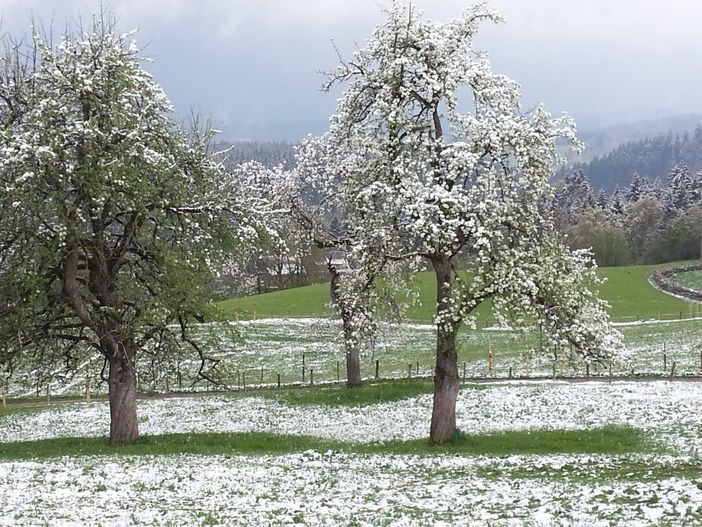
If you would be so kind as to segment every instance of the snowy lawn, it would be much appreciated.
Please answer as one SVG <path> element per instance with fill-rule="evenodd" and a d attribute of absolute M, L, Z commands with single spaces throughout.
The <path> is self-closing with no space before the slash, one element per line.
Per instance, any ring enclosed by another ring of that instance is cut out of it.
<path fill-rule="evenodd" d="M 459 395 L 459 427 L 467 433 L 548 428 L 581 429 L 624 423 L 641 429 L 671 449 L 671 454 L 471 456 L 433 455 L 367 455 L 336 452 L 307 452 L 277 456 L 214 456 L 76 457 L 42 461 L 0 462 L 0 525 L 246 525 L 399 525 L 602 525 L 621 524 L 640 525 L 702 525 L 702 383 L 688 382 L 516 382 L 466 386 Z M 354 442 L 365 442 L 426 437 L 432 398 L 425 394 L 400 401 L 347 407 L 288 404 L 271 396 L 208 396 L 141 400 L 139 406 L 141 433 L 266 431 Z M 59 437 L 104 435 L 108 428 L 108 409 L 105 403 L 59 405 L 42 411 L 11 413 L 0 417 L 0 442 Z"/>
<path fill-rule="evenodd" d="M 699 525 L 702 520 L 702 479 L 671 476 L 663 478 L 599 478 L 601 470 L 614 469 L 624 474 L 629 470 L 628 461 L 612 457 L 568 456 L 487 458 L 483 457 L 360 455 L 309 452 L 282 456 L 186 456 L 119 458 L 71 458 L 45 462 L 1 463 L 0 525 L 111 525 L 156 525 L 160 526 L 217 525 L 275 526 L 301 524 L 314 526 L 353 525 L 375 526 L 536 525 Z M 636 462 L 650 469 L 677 462 L 672 459 L 641 457 Z M 532 477 L 514 477 L 513 470 L 531 471 Z"/>
<path fill-rule="evenodd" d="M 628 424 L 646 431 L 657 441 L 672 448 L 672 454 L 479 456 L 423 455 L 367 455 L 336 452 L 307 452 L 277 456 L 219 456 L 73 457 L 39 462 L 17 461 L 0 463 L 0 525 L 175 525 L 390 525 L 403 526 L 488 524 L 495 525 L 609 525 L 613 523 L 636 525 L 702 525 L 702 411 L 702 384 L 691 382 L 635 382 L 595 383 L 516 382 L 465 387 L 459 397 L 459 427 L 468 433 L 546 428 L 589 428 L 610 424 Z M 270 397 L 238 395 L 142 400 L 139 406 L 142 434 L 211 431 L 266 431 L 359 442 L 426 437 L 431 396 L 423 395 L 400 401 L 353 407 L 291 405 Z M 0 442 L 56 437 L 104 435 L 108 427 L 105 403 L 59 405 L 45 411 L 13 413 L 0 417 Z"/>
<path fill-rule="evenodd" d="M 594 428 L 610 424 L 629 425 L 649 432 L 657 439 L 692 455 L 702 454 L 702 383 L 678 381 L 638 382 L 634 381 L 574 383 L 545 381 L 469 385 L 460 392 L 458 402 L 458 427 L 466 433 L 482 433 L 505 430 Z M 141 434 L 158 435 L 170 433 L 263 431 L 287 435 L 303 435 L 350 442 L 370 442 L 427 437 L 431 411 L 431 395 L 427 394 L 398 401 L 358 406 L 317 406 L 288 404 L 276 398 L 275 391 L 266 396 L 203 396 L 141 400 L 138 406 Z M 56 437 L 105 436 L 109 428 L 109 411 L 106 402 L 56 405 L 44 411 L 15 413 L 0 417 L 0 442 L 33 440 Z"/>

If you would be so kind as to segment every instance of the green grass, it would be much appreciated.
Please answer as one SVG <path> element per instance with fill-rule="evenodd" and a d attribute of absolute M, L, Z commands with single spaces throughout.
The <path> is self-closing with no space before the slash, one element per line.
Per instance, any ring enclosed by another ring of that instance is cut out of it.
<path fill-rule="evenodd" d="M 109 446 L 104 438 L 62 438 L 23 442 L 3 443 L 0 452 L 0 460 L 21 460 L 54 458 L 66 456 L 128 455 L 174 455 L 178 454 L 213 455 L 258 455 L 269 454 L 278 455 L 313 450 L 321 452 L 334 451 L 362 454 L 402 454 L 431 455 L 445 453 L 457 455 L 493 455 L 575 453 L 610 454 L 620 454 L 636 452 L 656 452 L 660 450 L 644 433 L 631 427 L 609 426 L 590 430 L 551 430 L 513 431 L 489 434 L 472 435 L 460 433 L 448 444 L 440 446 L 432 446 L 425 440 L 397 441 L 367 444 L 347 443 L 302 436 L 288 436 L 265 433 L 221 433 L 173 434 L 157 436 L 143 436 L 134 444 L 119 446 Z"/>
<path fill-rule="evenodd" d="M 642 431 L 631 427 L 614 425 L 586 430 L 541 430 L 511 431 L 482 435 L 472 435 L 459 432 L 451 442 L 441 448 L 453 453 L 478 455 L 482 454 L 503 456 L 517 454 L 532 454 L 537 455 L 561 453 L 578 454 L 582 453 L 614 455 L 635 452 L 646 452 L 659 451 L 660 447 L 651 442 Z M 426 447 L 423 441 L 415 441 L 418 451 Z M 408 446 L 413 442 L 405 442 Z"/>
<path fill-rule="evenodd" d="M 228 299 L 219 303 L 219 307 L 228 318 L 233 319 L 240 317 L 244 319 L 252 319 L 264 317 L 319 317 L 333 315 L 333 310 L 328 305 L 330 298 L 329 283 L 318 284 L 239 298 Z"/>
<path fill-rule="evenodd" d="M 479 469 L 478 473 L 483 477 L 498 479 L 506 477 L 513 480 L 522 479 L 536 479 L 585 483 L 599 483 L 610 480 L 618 480 L 633 481 L 642 483 L 671 478 L 689 479 L 698 480 L 702 471 L 702 460 L 694 459 L 689 461 L 683 460 L 671 460 L 665 459 L 657 462 L 648 460 L 644 461 L 628 458 L 621 458 L 612 464 L 605 466 L 601 465 L 594 467 L 589 464 L 584 464 L 577 461 L 567 463 L 557 468 L 540 467 L 538 471 L 527 468 L 506 469 L 503 467 L 499 470 L 489 467 Z"/>
<path fill-rule="evenodd" d="M 290 389 L 274 395 L 276 399 L 289 404 L 302 405 L 347 406 L 359 406 L 383 402 L 391 402 L 433 392 L 433 384 L 425 379 L 419 380 L 395 380 L 364 385 L 351 389 L 344 387 L 335 387 L 311 389 Z"/>
<path fill-rule="evenodd" d="M 653 318 L 669 318 L 680 313 L 684 316 L 696 315 L 702 312 L 699 304 L 682 300 L 654 289 L 648 282 L 648 278 L 661 265 L 614 267 L 600 269 L 598 273 L 601 277 L 607 278 L 607 282 L 600 288 L 600 296 L 611 304 L 610 316 L 615 320 L 620 320 L 635 317 L 644 319 Z"/>
<path fill-rule="evenodd" d="M 3 417 L 7 415 L 18 414 L 33 414 L 41 412 L 45 412 L 51 406 L 46 404 L 38 403 L 39 404 L 28 406 L 14 406 L 10 405 L 5 408 L 0 408 L 0 417 Z"/>
<path fill-rule="evenodd" d="M 681 286 L 700 291 L 702 291 L 702 270 L 696 270 L 694 271 L 688 271 L 680 273 L 675 274 L 670 277 L 671 281 Z"/>
<path fill-rule="evenodd" d="M 648 282 L 648 276 L 661 265 L 614 267 L 598 269 L 599 276 L 608 280 L 600 289 L 600 296 L 611 304 L 611 317 L 615 320 L 626 320 L 658 318 L 669 318 L 696 315 L 701 312 L 700 305 L 676 298 L 654 289 Z M 327 316 L 333 313 L 327 306 L 329 299 L 329 284 L 318 284 L 309 286 L 247 297 L 231 299 L 221 302 L 219 306 L 228 318 L 293 317 L 310 317 Z M 435 282 L 434 275 L 428 271 L 416 275 L 416 286 L 419 293 L 420 303 L 410 307 L 407 314 L 409 320 L 428 322 L 432 321 L 435 292 Z M 490 307 L 487 302 L 477 310 L 479 323 L 483 323 L 491 318 Z"/>

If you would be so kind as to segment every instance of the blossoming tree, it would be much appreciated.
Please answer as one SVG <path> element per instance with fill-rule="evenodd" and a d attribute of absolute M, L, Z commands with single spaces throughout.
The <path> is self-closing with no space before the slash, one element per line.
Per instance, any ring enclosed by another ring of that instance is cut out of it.
<path fill-rule="evenodd" d="M 356 253 L 361 260 L 402 260 L 420 257 L 433 269 L 436 279 L 436 357 L 434 398 L 430 438 L 435 444 L 449 440 L 456 431 L 456 401 L 459 388 L 456 339 L 460 325 L 473 322 L 472 313 L 479 304 L 491 298 L 497 317 L 519 323 L 539 319 L 559 343 L 570 343 L 589 360 L 607 358 L 618 346 L 618 337 L 610 329 L 603 305 L 585 285 L 597 281 L 587 254 L 570 252 L 559 240 L 540 206 L 552 191 L 549 182 L 556 157 L 554 143 L 558 138 L 577 145 L 573 125 L 567 116 L 554 117 L 539 107 L 525 114 L 520 109 L 518 85 L 506 77 L 493 72 L 487 58 L 473 49 L 472 42 L 481 21 L 501 21 L 500 16 L 482 4 L 471 7 L 460 17 L 446 23 L 434 23 L 403 3 L 395 2 L 388 11 L 387 21 L 377 28 L 365 47 L 331 74 L 329 87 L 339 83 L 347 85 L 325 138 L 328 154 L 327 163 L 339 178 L 348 214 L 349 229 L 356 242 Z"/>
<path fill-rule="evenodd" d="M 246 195 L 246 183 L 226 176 L 204 151 L 207 135 L 187 137 L 167 116 L 173 110 L 165 94 L 142 67 L 139 52 L 129 35 L 116 35 L 110 25 L 96 19 L 89 31 L 71 31 L 53 48 L 36 36 L 31 61 L 24 61 L 17 47 L 2 64 L 0 83 L 0 211 L 0 290 L 4 296 L 0 314 L 0 356 L 5 363 L 24 359 L 57 342 L 66 364 L 77 350 L 93 349 L 105 358 L 111 415 L 110 438 L 112 443 L 130 442 L 138 438 L 135 361 L 140 350 L 149 349 L 165 353 L 184 342 L 206 358 L 189 331 L 189 323 L 212 314 L 209 293 L 210 268 L 221 254 L 254 243 L 265 226 L 253 212 L 262 203 Z"/>
<path fill-rule="evenodd" d="M 286 171 L 279 167 L 271 169 L 255 163 L 242 165 L 241 169 L 251 174 L 256 174 L 258 188 L 270 190 L 270 200 L 280 204 L 284 213 L 276 215 L 275 220 L 287 234 L 286 242 L 298 246 L 313 247 L 344 256 L 336 259 L 329 257 L 326 262 L 330 273 L 330 301 L 341 321 L 345 353 L 347 387 L 356 387 L 362 385 L 361 362 L 362 346 L 374 340 L 380 319 L 391 322 L 400 320 L 411 297 L 399 301 L 393 293 L 399 284 L 405 283 L 409 275 L 407 265 L 381 258 L 358 258 L 354 233 L 343 228 L 335 230 L 333 220 L 347 217 L 346 206 L 335 169 L 327 163 L 329 159 L 328 145 L 323 139 L 308 137 L 296 147 L 296 168 Z"/>

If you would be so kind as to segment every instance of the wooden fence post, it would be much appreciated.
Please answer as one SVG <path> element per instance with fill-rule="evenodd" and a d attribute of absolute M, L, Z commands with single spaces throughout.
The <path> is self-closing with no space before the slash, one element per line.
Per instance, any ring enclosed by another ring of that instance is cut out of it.
<path fill-rule="evenodd" d="M 313 369 L 311 367 L 310 369 L 310 385 L 313 385 L 314 383 Z"/>
<path fill-rule="evenodd" d="M 676 364 L 676 363 L 677 362 L 673 361 L 670 373 L 669 380 L 672 380 L 675 374 Z"/>
<path fill-rule="evenodd" d="M 375 364 L 375 379 L 379 379 L 379 361 L 380 360 L 376 359 Z"/>
<path fill-rule="evenodd" d="M 277 375 L 277 386 L 279 390 L 281 387 L 281 377 L 279 373 Z"/>
<path fill-rule="evenodd" d="M 493 355 L 491 339 L 489 336 L 488 343 L 488 374 L 490 375 L 492 374 L 493 366 Z"/>
<path fill-rule="evenodd" d="M 663 356 L 663 368 L 664 372 L 667 372 L 667 357 L 666 348 L 666 344 L 664 341 Z"/>

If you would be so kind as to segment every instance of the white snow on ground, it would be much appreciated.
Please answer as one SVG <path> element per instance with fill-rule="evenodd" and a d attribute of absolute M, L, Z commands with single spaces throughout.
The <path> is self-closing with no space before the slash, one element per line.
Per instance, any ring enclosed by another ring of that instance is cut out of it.
<path fill-rule="evenodd" d="M 0 525 L 38 525 L 67 526 L 92 525 L 228 525 L 273 526 L 300 524 L 312 526 L 347 525 L 379 526 L 532 525 L 654 525 L 658 524 L 697 525 L 702 520 L 702 493 L 699 483 L 673 477 L 645 482 L 621 480 L 579 482 L 567 479 L 513 478 L 509 472 L 516 467 L 537 472 L 572 465 L 579 476 L 617 463 L 616 457 L 568 456 L 487 458 L 438 456 L 357 455 L 309 452 L 282 456 L 195 456 L 63 459 L 47 462 L 16 462 L 0 464 L 0 511 Z M 659 459 L 641 458 L 653 466 Z"/>
<path fill-rule="evenodd" d="M 640 382 L 590 383 L 514 382 L 466 387 L 459 396 L 459 427 L 468 432 L 546 428 L 587 428 L 614 423 L 629 424 L 646 430 L 662 443 L 676 447 L 675 455 L 532 455 L 498 457 L 368 455 L 308 452 L 281 456 L 239 456 L 85 457 L 0 463 L 0 526 L 29 525 L 73 526 L 172 525 L 244 525 L 251 526 L 310 525 L 413 526 L 494 525 L 702 525 L 702 476 L 678 475 L 677 467 L 702 466 L 702 382 Z M 354 407 L 293 406 L 259 396 L 208 396 L 139 401 L 141 433 L 265 430 L 283 434 L 300 434 L 352 441 L 373 441 L 426 436 L 432 399 L 427 395 L 396 402 Z M 19 413 L 0 417 L 0 443 L 59 436 L 104 435 L 108 428 L 108 406 L 103 403 L 64 405 L 36 413 Z"/>
<path fill-rule="evenodd" d="M 574 383 L 545 381 L 539 382 L 516 382 L 474 385 L 461 390 L 458 401 L 458 427 L 468 433 L 541 428 L 569 429 L 598 427 L 608 424 L 625 424 L 648 430 L 689 453 L 702 453 L 702 386 L 700 382 L 638 382 L 634 381 Z M 431 394 L 399 401 L 356 407 L 290 405 L 268 397 L 254 396 L 248 397 L 208 396 L 141 400 L 138 408 L 141 433 L 154 435 L 183 432 L 227 432 L 266 431 L 282 434 L 307 435 L 346 441 L 364 442 L 427 437 L 431 408 Z M 1 419 L 0 442 L 49 438 L 105 435 L 109 429 L 109 411 L 106 403 L 60 405 L 38 413 L 15 413 Z"/>

